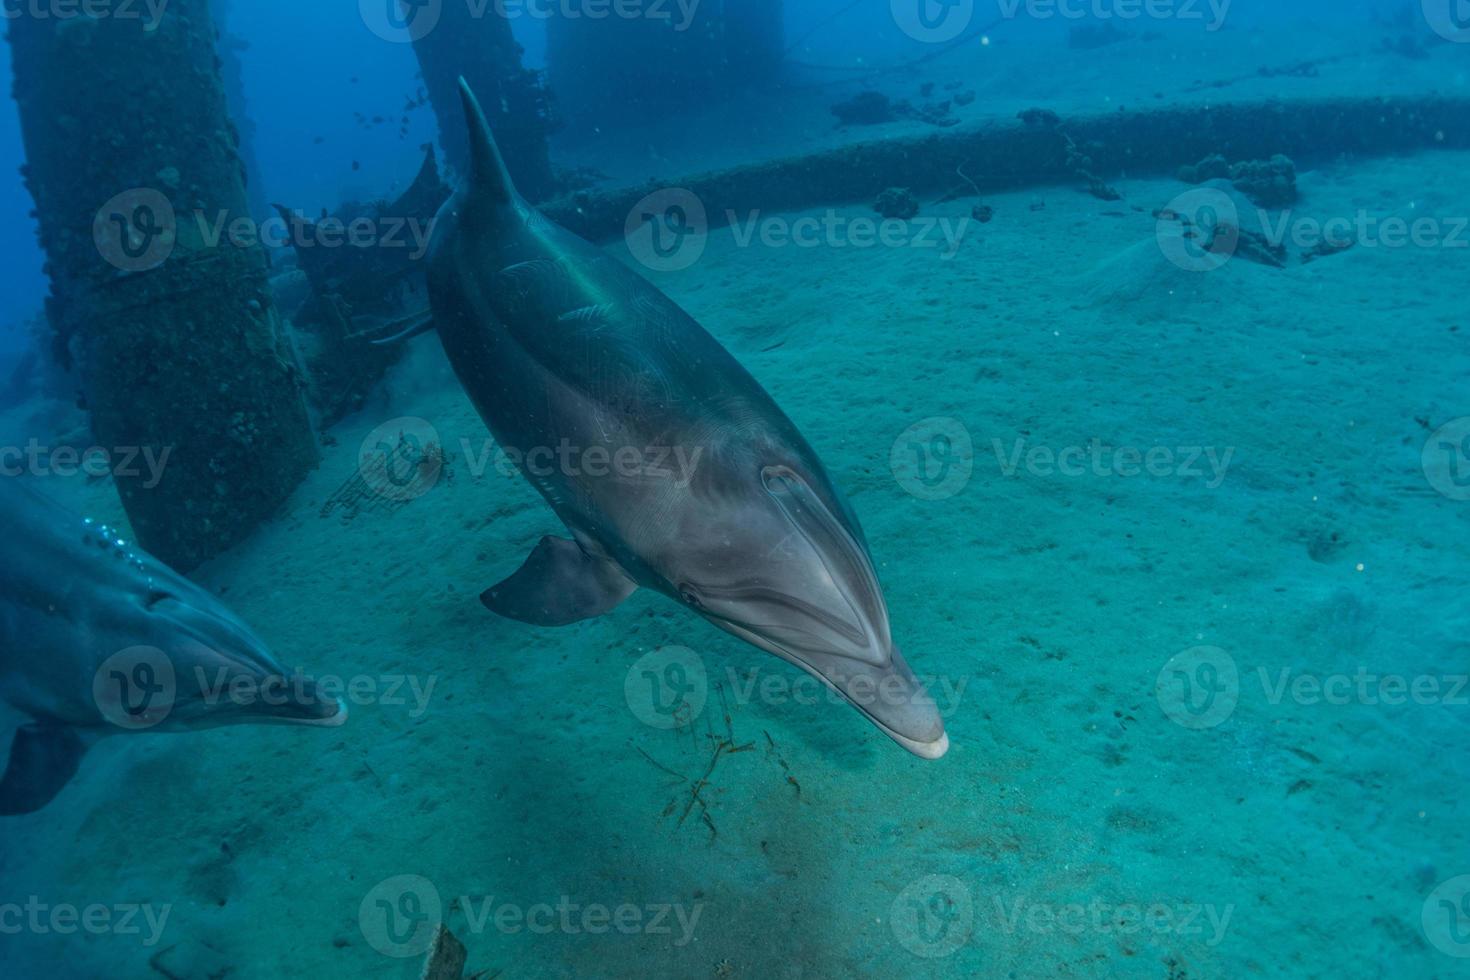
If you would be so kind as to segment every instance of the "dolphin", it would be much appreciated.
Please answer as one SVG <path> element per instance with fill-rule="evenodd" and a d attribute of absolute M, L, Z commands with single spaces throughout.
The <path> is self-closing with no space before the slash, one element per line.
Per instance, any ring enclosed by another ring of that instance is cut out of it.
<path fill-rule="evenodd" d="M 211 594 L 122 539 L 114 529 L 71 514 L 17 478 L 0 478 L 0 538 L 6 542 L 7 560 L 0 564 L 0 699 L 31 720 L 17 729 L 0 787 L 0 817 L 32 813 L 50 804 L 77 772 L 87 750 L 100 738 L 114 733 L 187 731 L 232 724 L 293 724 L 332 727 L 344 723 L 347 709 L 339 700 L 323 696 L 312 681 L 288 674 L 250 628 Z"/>
<path fill-rule="evenodd" d="M 895 742 L 922 758 L 938 759 L 949 747 L 940 713 L 892 640 L 887 606 L 857 517 L 797 428 L 748 372 L 684 310 L 627 266 L 545 218 L 516 191 L 480 106 L 469 86 L 460 80 L 472 151 L 467 177 L 437 216 L 427 262 L 432 321 L 457 376 L 500 446 L 547 501 L 571 536 L 544 538 L 514 574 L 482 595 L 483 604 L 501 616 L 536 625 L 562 626 L 607 613 L 640 587 L 662 593 L 719 628 L 806 671 L 838 692 Z"/>

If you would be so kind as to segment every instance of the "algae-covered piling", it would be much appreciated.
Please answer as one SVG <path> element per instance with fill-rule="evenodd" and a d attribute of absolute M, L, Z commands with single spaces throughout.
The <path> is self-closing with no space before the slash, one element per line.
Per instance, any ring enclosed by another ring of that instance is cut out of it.
<path fill-rule="evenodd" d="M 554 184 L 547 137 L 552 121 L 551 105 L 539 73 L 522 67 L 522 49 L 513 36 L 510 20 L 494 13 L 495 7 L 478 16 L 472 4 L 443 4 L 436 26 L 413 42 L 427 93 L 437 116 L 447 163 L 463 174 L 468 164 L 469 146 L 458 78 L 467 80 L 485 108 L 507 166 L 520 192 L 531 201 L 540 201 L 552 195 Z"/>
<path fill-rule="evenodd" d="M 71 353 L 96 440 L 119 458 L 150 452 L 164 463 L 160 478 L 148 467 L 119 465 L 113 474 L 139 540 L 164 560 L 187 569 L 234 545 L 277 508 L 316 461 L 316 448 L 288 338 L 267 286 L 266 257 L 251 233 L 237 133 L 228 116 L 216 51 L 217 35 L 208 0 L 172 0 L 161 18 L 17 18 L 9 21 L 18 100 L 28 161 L 27 172 L 51 283 L 48 314 L 62 349 Z"/>

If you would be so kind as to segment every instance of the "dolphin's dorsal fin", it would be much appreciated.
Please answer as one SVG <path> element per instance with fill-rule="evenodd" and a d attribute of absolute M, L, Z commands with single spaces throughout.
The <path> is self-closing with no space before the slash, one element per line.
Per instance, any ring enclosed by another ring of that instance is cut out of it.
<path fill-rule="evenodd" d="M 480 103 L 466 80 L 461 76 L 459 86 L 468 125 L 471 160 L 469 180 L 473 194 L 501 204 L 513 203 L 517 194 Z"/>

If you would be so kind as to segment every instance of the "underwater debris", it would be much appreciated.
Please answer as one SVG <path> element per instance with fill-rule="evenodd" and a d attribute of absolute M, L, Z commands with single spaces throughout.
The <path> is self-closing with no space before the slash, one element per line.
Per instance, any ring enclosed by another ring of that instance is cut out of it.
<path fill-rule="evenodd" d="M 1309 264 L 1317 260 L 1333 256 L 1349 250 L 1359 243 L 1355 240 L 1340 240 L 1324 239 L 1310 249 L 1304 251 L 1301 255 L 1301 264 Z"/>
<path fill-rule="evenodd" d="M 1292 160 L 1278 153 L 1269 160 L 1249 161 L 1235 164 L 1231 169 L 1231 179 L 1235 187 L 1261 206 L 1267 208 L 1279 208 L 1288 206 L 1298 199 L 1295 165 Z"/>
<path fill-rule="evenodd" d="M 421 975 L 421 980 L 462 980 L 467 959 L 467 952 L 464 946 L 444 924 L 440 923 L 429 948 Z"/>
<path fill-rule="evenodd" d="M 879 194 L 873 205 L 875 211 L 887 219 L 910 220 L 919 213 L 919 203 L 909 189 L 893 187 L 885 190 Z"/>
<path fill-rule="evenodd" d="M 1293 203 L 1298 199 L 1295 163 L 1289 158 L 1279 153 L 1268 160 L 1241 161 L 1230 165 L 1222 155 L 1216 154 L 1205 158 L 1197 164 L 1181 167 L 1177 173 L 1178 178 L 1184 183 L 1199 184 L 1218 179 L 1230 179 L 1236 188 L 1263 208 L 1281 208 Z"/>
<path fill-rule="evenodd" d="M 1116 44 L 1129 39 L 1130 35 L 1116 26 L 1113 21 L 1107 20 L 1095 25 L 1091 24 L 1073 27 L 1068 35 L 1068 47 L 1073 50 L 1093 50 Z"/>
<path fill-rule="evenodd" d="M 972 209 L 972 217 L 977 221 L 983 224 L 989 224 L 994 218 L 995 210 L 993 206 L 982 204 L 977 204 Z"/>
<path fill-rule="evenodd" d="M 323 424 L 329 425 L 358 409 L 389 367 L 402 355 L 401 347 L 372 344 L 373 339 L 396 332 L 395 325 L 422 315 L 428 301 L 422 258 L 426 242 L 412 240 L 424 236 L 451 191 L 441 178 L 432 144 L 425 147 L 425 158 L 412 185 L 393 202 L 346 203 L 329 219 L 346 227 L 363 220 L 371 221 L 384 237 L 405 247 L 322 248 L 317 224 L 299 216 L 284 206 L 276 206 L 289 228 L 299 274 L 278 276 L 272 284 L 281 300 L 296 303 L 288 311 L 305 365 L 310 399 Z M 302 299 L 294 280 L 304 276 L 309 287 Z"/>
<path fill-rule="evenodd" d="M 1183 182 L 1191 184 L 1201 184 L 1213 179 L 1229 178 L 1231 171 L 1231 166 L 1224 156 L 1218 154 L 1214 154 L 1193 165 L 1186 165 L 1178 170 L 1178 178 Z"/>
<path fill-rule="evenodd" d="M 1079 147 L 1071 137 L 1063 133 L 1067 146 L 1067 167 L 1079 178 L 1086 182 L 1088 191 L 1093 196 L 1105 201 L 1120 201 L 1123 195 L 1091 171 L 1094 165 L 1092 154 L 1102 150 L 1102 143 L 1090 142 L 1084 147 Z"/>
<path fill-rule="evenodd" d="M 1052 110 L 1040 108 L 1030 108 L 1020 112 L 1017 116 L 1025 125 L 1037 128 L 1055 128 L 1061 125 L 1061 117 Z"/>
<path fill-rule="evenodd" d="M 875 125 L 895 121 L 898 117 L 890 98 L 879 92 L 870 90 L 862 92 L 850 99 L 832 106 L 831 111 L 839 119 L 839 125 Z"/>
<path fill-rule="evenodd" d="M 391 452 L 374 454 L 370 460 L 360 460 L 358 472 L 342 484 L 322 506 L 320 516 L 327 519 L 339 506 L 344 512 L 344 521 L 351 521 L 364 512 L 394 511 L 402 507 L 428 490 L 443 476 L 447 482 L 452 482 L 451 458 L 437 442 L 421 446 L 417 442 L 401 435 L 399 441 Z"/>
<path fill-rule="evenodd" d="M 1288 252 L 1285 246 L 1277 242 L 1273 242 L 1262 233 L 1246 229 L 1234 228 L 1236 240 L 1236 254 L 1242 258 L 1276 268 L 1285 268 L 1287 264 Z"/>
<path fill-rule="evenodd" d="M 884 94 L 876 91 L 869 90 L 860 93 L 851 99 L 833 105 L 831 111 L 839 119 L 838 126 L 857 125 L 876 125 L 904 119 L 912 119 L 943 127 L 957 125 L 959 121 L 951 115 L 952 100 L 945 100 L 916 107 L 907 101 L 894 101 Z"/>
<path fill-rule="evenodd" d="M 554 184 L 559 192 L 568 194 L 586 190 L 610 180 L 608 175 L 590 166 L 580 165 L 568 168 L 556 168 L 554 172 Z"/>
<path fill-rule="evenodd" d="M 698 806 L 701 822 L 709 829 L 711 842 L 718 838 L 718 830 L 712 816 L 705 792 L 710 786 L 719 763 L 728 757 L 749 752 L 755 748 L 755 742 L 738 742 L 723 685 L 716 682 L 715 687 L 720 705 L 720 714 L 724 727 L 724 735 L 716 734 L 707 715 L 704 736 L 706 743 L 713 747 L 701 776 L 696 781 L 659 761 L 641 747 L 635 746 L 636 751 L 654 767 L 672 777 L 675 781 L 669 787 L 688 787 L 688 798 L 678 795 L 670 799 L 659 815 L 660 820 L 666 819 L 682 808 L 675 826 L 681 828 Z M 796 788 L 797 798 L 802 794 L 800 786 L 791 774 L 789 765 L 777 756 L 787 782 Z M 768 732 L 763 731 L 768 744 L 767 758 L 775 751 L 775 744 Z"/>

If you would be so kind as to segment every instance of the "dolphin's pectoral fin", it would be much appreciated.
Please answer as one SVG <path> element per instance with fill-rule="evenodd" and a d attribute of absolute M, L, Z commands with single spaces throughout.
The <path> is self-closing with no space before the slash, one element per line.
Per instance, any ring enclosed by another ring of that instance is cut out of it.
<path fill-rule="evenodd" d="M 8 767 L 0 781 L 0 816 L 12 816 L 36 812 L 46 806 L 65 786 L 76 773 L 87 747 L 83 740 L 73 729 L 64 727 L 47 727 L 33 724 L 21 727 L 16 733 L 11 750 Z"/>
<path fill-rule="evenodd" d="M 538 626 L 564 626 L 601 615 L 613 609 L 635 591 L 637 586 L 609 561 L 590 556 L 574 541 L 547 536 L 538 545 L 518 571 L 504 581 L 483 593 L 481 599 L 486 607 L 501 616 Z"/>

